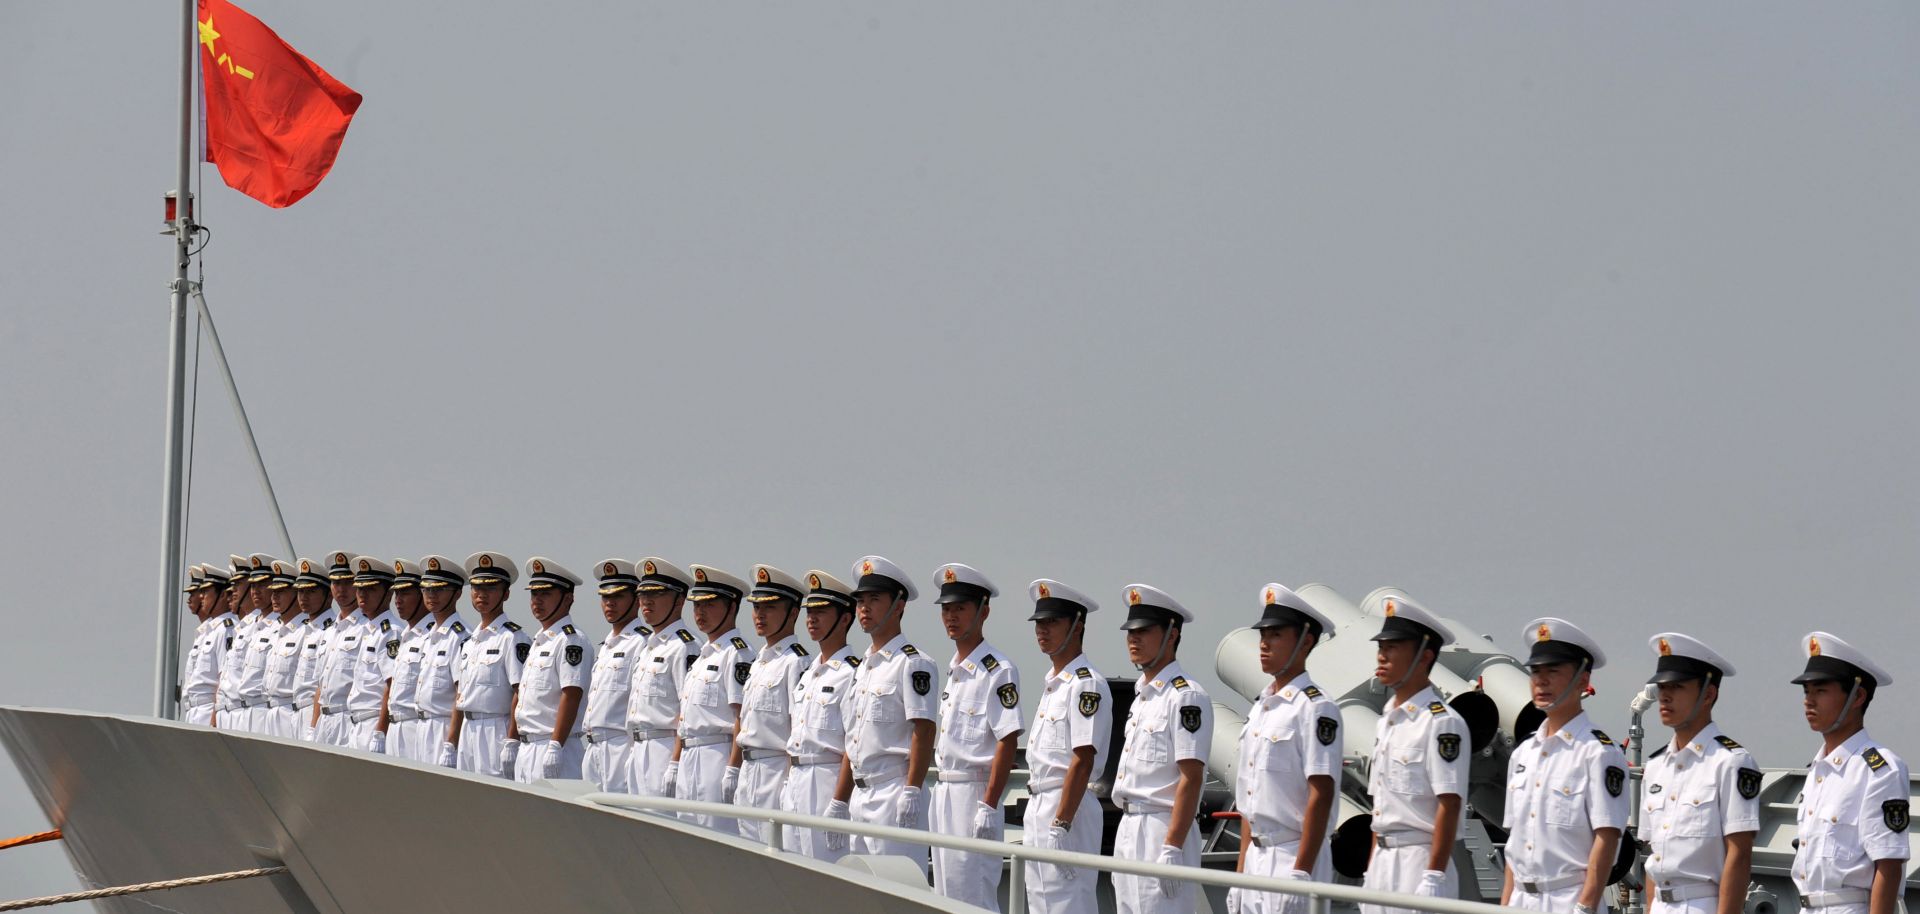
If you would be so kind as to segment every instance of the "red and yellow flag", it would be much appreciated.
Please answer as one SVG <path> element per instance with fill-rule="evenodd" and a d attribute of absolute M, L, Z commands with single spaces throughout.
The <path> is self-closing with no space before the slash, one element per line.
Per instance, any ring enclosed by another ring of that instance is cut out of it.
<path fill-rule="evenodd" d="M 206 156 L 229 186 L 271 207 L 286 207 L 302 199 L 322 181 L 332 167 L 344 135 L 363 98 L 278 37 L 270 28 L 227 0 L 198 0 L 202 71 L 206 118 Z"/>

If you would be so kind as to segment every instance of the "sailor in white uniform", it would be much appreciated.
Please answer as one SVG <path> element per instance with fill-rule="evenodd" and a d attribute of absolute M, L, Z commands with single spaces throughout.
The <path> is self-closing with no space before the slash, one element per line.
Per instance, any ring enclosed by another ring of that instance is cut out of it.
<path fill-rule="evenodd" d="M 456 767 L 460 770 L 513 779 L 520 743 L 513 713 L 524 664 L 532 649 L 532 637 L 505 615 L 505 604 L 519 572 L 513 562 L 501 553 L 484 551 L 469 556 L 463 566 L 470 589 L 470 601 L 481 618 L 456 662 L 456 701 L 448 739 L 456 748 Z"/>
<path fill-rule="evenodd" d="M 1374 844 L 1363 887 L 1440 898 L 1459 898 L 1458 879 L 1450 858 L 1458 833 L 1469 774 L 1470 735 L 1463 718 L 1441 700 L 1429 680 L 1440 650 L 1452 640 L 1446 625 L 1424 608 L 1399 596 L 1382 601 L 1383 627 L 1371 640 L 1377 642 L 1375 679 L 1392 694 L 1377 727 L 1370 767 Z M 1361 914 L 1411 914 L 1410 909 L 1361 904 Z"/>
<path fill-rule="evenodd" d="M 1099 609 L 1096 600 L 1058 581 L 1040 578 L 1029 585 L 1037 645 L 1052 664 L 1041 694 L 1027 748 L 1029 798 L 1024 819 L 1024 841 L 1028 846 L 1091 854 L 1100 853 L 1103 824 L 1099 799 L 1088 794 L 1088 784 L 1103 771 L 1111 736 L 1113 707 L 1108 680 L 1091 665 L 1083 651 L 1087 615 Z M 1025 864 L 1028 910 L 1038 914 L 1097 914 L 1097 871 L 1031 862 Z"/>
<path fill-rule="evenodd" d="M 935 754 L 938 783 L 934 784 L 929 810 L 929 829 L 935 833 L 1003 842 L 1005 820 L 1001 802 L 1024 726 L 1020 706 L 1020 673 L 982 634 L 998 589 L 984 574 L 966 564 L 950 563 L 934 571 L 943 628 L 956 647 L 941 700 Z M 1001 857 L 937 848 L 932 850 L 932 870 L 935 892 L 952 899 L 997 912 L 1002 861 Z"/>
<path fill-rule="evenodd" d="M 230 555 L 231 580 L 229 594 L 232 610 L 239 619 L 221 664 L 218 709 L 213 725 L 221 729 L 248 731 L 254 730 L 254 702 L 262 697 L 257 683 L 247 682 L 249 658 L 266 610 L 265 584 L 268 573 L 266 564 L 272 557 L 257 553 L 249 557 Z M 253 669 L 255 677 L 263 673 L 262 665 Z"/>
<path fill-rule="evenodd" d="M 314 560 L 304 558 L 299 561 L 300 570 L 294 584 L 295 598 L 306 621 L 300 632 L 299 654 L 294 677 L 294 697 L 290 709 L 293 713 L 293 734 L 302 740 L 313 741 L 316 735 L 313 724 L 315 696 L 325 656 L 325 646 L 340 618 L 340 610 L 332 605 L 328 569 Z"/>
<path fill-rule="evenodd" d="M 272 643 L 268 649 L 263 679 L 267 709 L 262 716 L 262 733 L 292 739 L 299 739 L 301 726 L 297 709 L 297 672 L 309 617 L 299 607 L 298 592 L 295 588 L 298 572 L 298 563 L 276 560 L 271 565 L 268 586 L 270 604 L 275 622 L 268 629 Z"/>
<path fill-rule="evenodd" d="M 1741 914 L 1750 880 L 1752 849 L 1760 818 L 1758 798 L 1763 774 L 1749 752 L 1719 729 L 1712 718 L 1724 679 L 1734 674 L 1734 666 L 1702 641 L 1681 633 L 1665 631 L 1648 642 L 1657 659 L 1651 682 L 1657 687 L 1660 722 L 1674 731 L 1670 742 L 1645 762 L 1640 830 L 1651 850 L 1643 866 L 1649 881 L 1647 892 L 1653 914 Z"/>
<path fill-rule="evenodd" d="M 351 731 L 346 705 L 362 637 L 365 633 L 367 620 L 358 607 L 357 590 L 353 584 L 352 554 L 342 550 L 333 551 L 328 573 L 329 583 L 339 615 L 337 623 L 323 639 L 321 650 L 321 665 L 310 722 L 316 743 L 344 747 L 350 744 Z"/>
<path fill-rule="evenodd" d="M 533 616 L 540 625 L 523 671 L 516 711 L 517 730 L 525 744 L 518 755 L 514 778 L 522 783 L 556 779 L 580 779 L 584 744 L 581 737 L 582 709 L 594 659 L 591 642 L 574 627 L 570 615 L 574 594 L 582 579 L 553 560 L 537 556 L 528 560 L 528 590 Z"/>
<path fill-rule="evenodd" d="M 800 675 L 812 663 L 810 652 L 795 639 L 794 630 L 804 590 L 801 582 L 774 566 L 759 564 L 753 567 L 754 584 L 749 596 L 753 629 L 763 645 L 754 658 L 742 696 L 739 733 L 735 741 L 727 778 L 737 783 L 725 792 L 736 805 L 766 809 L 781 809 L 789 762 L 787 746 L 792 730 L 791 704 Z M 767 822 L 741 818 L 737 823 L 740 836 L 763 842 Z"/>
<path fill-rule="evenodd" d="M 1165 591 L 1143 584 L 1132 584 L 1125 591 L 1129 614 L 1123 625 L 1130 662 L 1140 671 L 1112 795 L 1124 813 L 1115 839 L 1114 854 L 1120 858 L 1198 867 L 1200 860 L 1200 844 L 1195 822 L 1212 736 L 1212 702 L 1201 687 L 1184 675 L 1176 657 L 1184 626 L 1195 616 Z M 1119 914 L 1187 914 L 1196 908 L 1198 888 L 1189 881 L 1114 874 L 1112 881 Z"/>
<path fill-rule="evenodd" d="M 693 582 L 693 575 L 658 557 L 645 557 L 640 563 L 639 603 L 642 620 L 654 632 L 643 648 L 637 664 L 632 667 L 627 724 L 631 739 L 629 789 L 638 795 L 668 797 L 674 796 L 674 785 L 666 778 L 676 749 L 682 684 L 700 652 L 700 641 L 683 617 L 686 595 Z"/>
<path fill-rule="evenodd" d="M 1893 914 L 1901 896 L 1906 862 L 1910 859 L 1910 774 L 1903 759 L 1867 733 L 1863 719 L 1878 690 L 1893 683 L 1884 668 L 1838 636 L 1816 631 L 1802 637 L 1800 648 L 1806 659 L 1804 671 L 1792 681 L 1803 686 L 1803 712 L 1810 727 L 1823 741 L 1807 773 L 1798 815 L 1798 844 L 1792 870 L 1801 909 L 1808 914 Z"/>
<path fill-rule="evenodd" d="M 1530 673 L 1533 705 L 1545 715 L 1534 735 L 1515 747 L 1510 757 L 1504 826 L 1509 832 L 1502 903 L 1525 910 L 1587 914 L 1606 908 L 1605 890 L 1631 806 L 1625 792 L 1627 763 L 1619 747 L 1584 712 L 1582 700 L 1590 682 L 1590 672 L 1604 666 L 1606 657 L 1595 640 L 1571 622 L 1551 616 L 1532 620 L 1523 631 L 1532 648 L 1525 663 Z"/>
<path fill-rule="evenodd" d="M 1276 582 L 1265 585 L 1260 592 L 1261 615 L 1252 627 L 1260 634 L 1259 661 L 1263 673 L 1273 678 L 1253 703 L 1240 735 L 1235 804 L 1241 816 L 1241 841 L 1237 867 L 1240 872 L 1273 878 L 1326 883 L 1333 881 L 1328 836 L 1342 766 L 1342 719 L 1338 705 L 1315 684 L 1306 667 L 1318 643 L 1336 634 L 1332 620 L 1287 587 Z M 1229 905 L 1240 914 L 1304 914 L 1310 908 L 1306 896 L 1259 892 L 1232 888 Z"/>
<path fill-rule="evenodd" d="M 418 689 L 424 669 L 432 623 L 427 611 L 421 587 L 420 566 L 409 559 L 394 559 L 395 577 L 392 586 L 394 612 L 401 628 L 399 649 L 393 665 L 392 680 L 386 707 L 385 728 L 388 754 L 417 761 L 434 762 L 441 744 L 435 741 L 430 748 L 424 741 L 424 716 L 418 704 Z"/>
<path fill-rule="evenodd" d="M 248 597 L 255 607 L 246 637 L 247 646 L 242 657 L 239 676 L 231 682 L 230 697 L 240 710 L 235 715 L 234 729 L 257 733 L 268 733 L 272 716 L 267 694 L 266 671 L 281 623 L 279 608 L 272 599 L 273 568 L 281 562 L 268 555 L 257 553 L 249 557 L 253 566 L 248 575 Z"/>
<path fill-rule="evenodd" d="M 737 607 L 747 588 L 744 581 L 711 565 L 692 564 L 694 584 L 688 596 L 694 603 L 695 624 L 707 638 L 681 686 L 680 718 L 674 756 L 667 769 L 666 782 L 674 785 L 676 798 L 709 802 L 725 802 L 726 774 L 745 685 L 750 676 L 752 652 L 736 628 Z M 736 833 L 735 819 L 688 813 L 683 815 L 684 820 L 731 834 Z"/>
<path fill-rule="evenodd" d="M 816 658 L 804 668 L 794 688 L 790 736 L 786 747 L 791 765 L 787 774 L 784 809 L 824 817 L 833 803 L 845 750 L 845 722 L 842 713 L 861 659 L 846 643 L 854 620 L 851 588 L 826 571 L 815 569 L 806 574 L 809 589 L 803 601 L 808 637 L 816 644 Z M 846 853 L 848 835 L 789 826 L 783 833 L 785 849 L 831 863 Z"/>
<path fill-rule="evenodd" d="M 632 739 L 626 727 L 631 687 L 631 672 L 653 631 L 638 618 L 638 571 L 633 562 L 615 558 L 601 560 L 596 574 L 602 614 L 611 627 L 596 651 L 587 696 L 583 734 L 585 744 L 581 777 L 605 791 L 630 793 Z"/>
<path fill-rule="evenodd" d="M 904 611 L 918 593 L 904 570 L 881 556 L 866 556 L 854 565 L 856 621 L 872 640 L 863 663 L 858 669 L 843 713 L 847 721 L 846 752 L 828 816 L 919 830 L 927 829 L 927 802 L 922 787 L 933 757 L 937 715 L 938 672 L 933 661 L 910 642 L 901 631 Z M 905 856 L 927 871 L 927 845 L 852 835 L 848 849 L 856 854 Z"/>
<path fill-rule="evenodd" d="M 183 587 L 183 609 L 194 618 L 196 624 L 189 641 L 189 648 L 179 670 L 175 693 L 177 719 L 184 722 L 188 720 L 188 706 L 184 699 L 187 678 L 197 659 L 202 640 L 206 633 L 208 615 L 205 609 L 206 602 L 202 593 L 206 583 L 205 572 L 202 565 L 196 563 L 186 566 L 187 580 Z"/>
<path fill-rule="evenodd" d="M 365 621 L 350 668 L 350 685 L 346 701 L 349 732 L 348 747 L 379 754 L 386 753 L 386 733 L 380 727 L 385 721 L 387 698 L 399 651 L 404 625 L 391 607 L 394 569 L 387 561 L 363 555 L 354 559 L 356 599 Z"/>
<path fill-rule="evenodd" d="M 419 735 L 420 760 L 451 768 L 457 763 L 457 749 L 448 740 L 457 694 L 457 667 L 461 651 L 469 637 L 469 630 L 458 614 L 458 602 L 467 582 L 463 564 L 443 555 L 429 555 L 420 559 L 422 599 L 430 616 L 424 650 L 425 655 L 416 692 L 416 704 L 422 716 Z"/>
<path fill-rule="evenodd" d="M 222 662 L 227 652 L 227 646 L 238 620 L 228 608 L 227 589 L 229 577 L 226 570 L 215 566 L 202 564 L 204 578 L 198 593 L 203 611 L 207 616 L 195 649 L 187 665 L 182 693 L 182 703 L 185 710 L 183 718 L 188 723 L 211 725 L 216 701 Z"/>

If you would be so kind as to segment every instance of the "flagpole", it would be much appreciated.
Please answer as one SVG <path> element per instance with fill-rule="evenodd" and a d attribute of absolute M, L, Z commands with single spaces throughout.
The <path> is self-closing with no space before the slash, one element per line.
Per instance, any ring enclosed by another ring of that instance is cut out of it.
<path fill-rule="evenodd" d="M 162 551 L 158 601 L 159 619 L 156 662 L 155 715 L 163 719 L 175 716 L 178 666 L 179 596 L 183 567 L 183 489 L 185 397 L 185 350 L 189 290 L 188 270 L 194 222 L 190 185 L 192 157 L 193 71 L 198 44 L 196 0 L 181 0 L 178 157 L 175 190 L 175 218 L 171 229 L 175 239 L 174 275 L 171 286 L 162 522 Z"/>

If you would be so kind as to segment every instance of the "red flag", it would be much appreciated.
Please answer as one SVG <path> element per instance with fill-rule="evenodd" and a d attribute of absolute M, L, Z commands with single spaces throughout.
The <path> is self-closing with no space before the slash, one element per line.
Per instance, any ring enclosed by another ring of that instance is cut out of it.
<path fill-rule="evenodd" d="M 287 207 L 310 193 L 328 173 L 362 97 L 280 39 L 270 28 L 227 0 L 198 0 L 202 70 L 206 117 L 206 154 L 229 186 L 272 207 Z"/>

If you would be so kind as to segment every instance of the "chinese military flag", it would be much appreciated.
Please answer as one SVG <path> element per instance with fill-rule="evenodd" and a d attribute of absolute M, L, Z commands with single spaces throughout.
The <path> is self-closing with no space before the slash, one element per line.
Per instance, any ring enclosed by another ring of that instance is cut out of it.
<path fill-rule="evenodd" d="M 309 194 L 328 173 L 362 97 L 285 42 L 268 27 L 227 0 L 198 0 L 199 31 L 206 120 L 206 156 L 229 186 L 271 207 L 287 207 Z"/>

